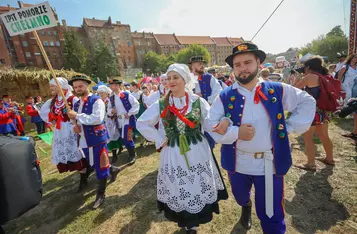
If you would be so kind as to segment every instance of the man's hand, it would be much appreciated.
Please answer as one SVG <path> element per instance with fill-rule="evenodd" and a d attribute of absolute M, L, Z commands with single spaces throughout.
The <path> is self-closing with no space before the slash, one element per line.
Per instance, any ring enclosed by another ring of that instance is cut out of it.
<path fill-rule="evenodd" d="M 77 114 L 78 113 L 72 110 L 69 110 L 67 113 L 68 117 L 71 119 L 76 119 Z"/>
<path fill-rule="evenodd" d="M 114 107 L 111 112 L 113 115 L 117 114 L 116 109 L 115 107 Z"/>
<path fill-rule="evenodd" d="M 15 109 L 13 108 L 7 108 L 7 111 L 10 112 L 15 113 Z"/>
<path fill-rule="evenodd" d="M 212 127 L 212 132 L 213 132 L 217 133 L 221 135 L 225 134 L 230 124 L 229 120 L 228 119 L 224 119 L 219 122 L 219 123 Z"/>
<path fill-rule="evenodd" d="M 239 127 L 238 139 L 241 140 L 245 141 L 249 141 L 254 137 L 255 133 L 255 128 L 250 124 L 244 124 Z"/>
<path fill-rule="evenodd" d="M 74 132 L 78 134 L 80 134 L 81 130 L 81 127 L 77 124 L 75 125 L 74 126 Z"/>
<path fill-rule="evenodd" d="M 124 115 L 126 119 L 130 119 L 128 118 L 130 117 L 128 113 L 124 113 L 126 114 Z"/>

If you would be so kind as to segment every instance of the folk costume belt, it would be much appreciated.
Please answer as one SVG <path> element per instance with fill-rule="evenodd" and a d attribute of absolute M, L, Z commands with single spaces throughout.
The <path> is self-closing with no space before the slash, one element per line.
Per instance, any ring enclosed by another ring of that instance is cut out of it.
<path fill-rule="evenodd" d="M 237 148 L 237 153 L 243 155 L 252 156 L 256 159 L 264 159 L 265 169 L 265 202 L 266 214 L 270 219 L 274 214 L 274 201 L 273 196 L 274 192 L 273 184 L 274 166 L 273 162 L 274 158 L 272 151 L 258 152 L 254 153 L 242 151 L 238 149 Z"/>

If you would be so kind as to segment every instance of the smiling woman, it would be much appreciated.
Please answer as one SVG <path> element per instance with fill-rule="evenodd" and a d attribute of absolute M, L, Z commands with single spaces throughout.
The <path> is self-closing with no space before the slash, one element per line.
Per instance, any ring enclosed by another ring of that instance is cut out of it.
<path fill-rule="evenodd" d="M 228 197 L 222 177 L 214 157 L 205 136 L 202 133 L 202 128 L 208 132 L 208 128 L 204 126 L 203 122 L 209 110 L 209 104 L 202 98 L 192 93 L 191 88 L 193 81 L 188 67 L 183 64 L 173 64 L 167 69 L 169 92 L 166 97 L 152 104 L 142 115 L 138 120 L 137 127 L 139 131 L 147 140 L 155 142 L 156 147 L 160 154 L 160 166 L 157 181 L 157 190 L 158 206 L 159 210 L 165 212 L 165 217 L 171 221 L 176 222 L 179 227 L 185 227 L 187 233 L 196 233 L 197 226 L 211 221 L 214 213 L 219 213 L 219 208 L 218 201 Z M 157 123 L 159 123 L 159 129 L 154 128 Z"/>

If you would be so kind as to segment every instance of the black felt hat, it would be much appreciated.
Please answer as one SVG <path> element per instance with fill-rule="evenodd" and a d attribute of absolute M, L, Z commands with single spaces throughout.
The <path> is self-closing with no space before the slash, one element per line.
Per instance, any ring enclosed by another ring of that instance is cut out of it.
<path fill-rule="evenodd" d="M 113 78 L 109 80 L 109 84 L 122 84 L 123 82 L 121 79 L 117 78 Z"/>
<path fill-rule="evenodd" d="M 194 56 L 190 58 L 188 64 L 191 64 L 195 62 L 199 62 L 208 63 L 204 60 L 203 56 Z"/>
<path fill-rule="evenodd" d="M 233 60 L 235 56 L 241 54 L 249 52 L 253 53 L 260 59 L 260 63 L 263 63 L 266 57 L 266 55 L 264 51 L 258 49 L 257 45 L 248 42 L 244 42 L 236 46 L 232 49 L 232 54 L 225 59 L 225 62 L 233 68 Z"/>
<path fill-rule="evenodd" d="M 83 81 L 88 82 L 86 83 L 91 84 L 92 81 L 89 77 L 81 75 L 77 75 L 75 77 L 74 75 L 71 79 L 71 80 L 68 81 L 69 85 L 73 86 L 73 82 L 76 81 L 82 80 Z"/>

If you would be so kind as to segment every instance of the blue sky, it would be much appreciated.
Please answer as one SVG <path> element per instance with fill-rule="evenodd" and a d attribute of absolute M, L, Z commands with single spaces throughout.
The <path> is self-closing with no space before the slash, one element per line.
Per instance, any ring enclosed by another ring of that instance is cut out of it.
<path fill-rule="evenodd" d="M 131 26 L 132 31 L 151 31 L 155 33 L 175 33 L 181 35 L 203 35 L 241 37 L 250 40 L 255 33 L 281 0 L 152 0 L 49 0 L 50 5 L 55 8 L 60 19 L 66 19 L 68 25 L 80 26 L 84 17 L 90 18 L 105 19 L 111 16 L 113 21 L 120 21 Z M 342 30 L 349 30 L 349 20 L 350 0 L 286 0 L 254 40 L 259 47 L 267 52 L 276 53 L 285 51 L 290 47 L 300 47 L 322 34 L 326 33 L 336 25 L 342 25 Z M 17 0 L 0 0 L 0 5 L 8 5 L 17 6 Z M 36 4 L 42 2 L 38 0 L 27 0 L 26 3 Z"/>

